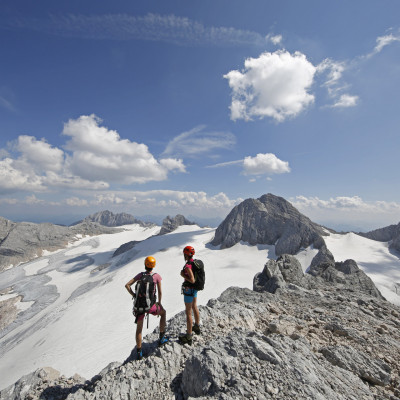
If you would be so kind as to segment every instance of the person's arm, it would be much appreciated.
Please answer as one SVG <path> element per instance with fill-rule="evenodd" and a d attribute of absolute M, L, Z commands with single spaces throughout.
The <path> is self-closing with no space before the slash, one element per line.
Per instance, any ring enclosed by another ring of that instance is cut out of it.
<path fill-rule="evenodd" d="M 186 280 L 193 284 L 195 283 L 195 280 L 193 272 L 191 268 L 186 268 L 186 273 L 187 275 L 185 277 Z"/>
<path fill-rule="evenodd" d="M 135 297 L 135 295 L 132 290 L 131 287 L 135 282 L 135 278 L 131 279 L 128 283 L 126 283 L 125 287 L 129 293 L 130 293 L 132 297 Z"/>
<path fill-rule="evenodd" d="M 161 302 L 162 298 L 162 294 L 161 281 L 159 281 L 157 282 L 158 296 L 158 301 L 159 305 L 163 304 Z"/>

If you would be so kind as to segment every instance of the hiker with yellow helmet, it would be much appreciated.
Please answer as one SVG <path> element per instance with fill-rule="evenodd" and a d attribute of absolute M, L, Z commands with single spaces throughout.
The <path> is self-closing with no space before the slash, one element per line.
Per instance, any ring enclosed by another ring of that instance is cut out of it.
<path fill-rule="evenodd" d="M 143 358 L 142 345 L 142 333 L 144 318 L 150 314 L 160 316 L 161 318 L 159 327 L 160 333 L 158 344 L 160 347 L 168 341 L 168 339 L 165 335 L 166 319 L 166 310 L 162 307 L 161 302 L 162 298 L 161 277 L 158 273 L 152 273 L 156 263 L 155 257 L 149 256 L 144 261 L 145 267 L 145 271 L 138 274 L 124 286 L 134 299 L 133 313 L 136 317 L 135 322 L 137 325 L 136 331 L 137 359 L 139 360 Z M 133 292 L 131 286 L 136 282 L 135 293 Z M 156 301 L 157 294 L 158 292 L 158 302 Z"/>

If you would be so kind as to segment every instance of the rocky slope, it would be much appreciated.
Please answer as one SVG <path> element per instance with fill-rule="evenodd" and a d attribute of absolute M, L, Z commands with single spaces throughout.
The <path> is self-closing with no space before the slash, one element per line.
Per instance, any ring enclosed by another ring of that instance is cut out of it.
<path fill-rule="evenodd" d="M 115 214 L 110 211 L 106 210 L 105 211 L 101 211 L 93 214 L 87 217 L 82 221 L 78 222 L 80 223 L 84 221 L 95 222 L 101 225 L 111 227 L 115 227 L 132 224 L 137 224 L 143 227 L 154 226 L 154 224 L 144 222 L 135 218 L 133 215 L 125 213 L 119 213 Z"/>
<path fill-rule="evenodd" d="M 390 248 L 400 252 L 400 223 L 396 225 L 392 225 L 382 228 L 378 229 L 365 233 L 357 233 L 360 235 L 367 238 L 378 241 L 385 242 L 391 242 Z"/>
<path fill-rule="evenodd" d="M 312 245 L 319 250 L 324 244 L 323 236 L 326 235 L 322 227 L 314 223 L 302 214 L 288 202 L 282 198 L 271 194 L 267 194 L 257 199 L 247 199 L 234 208 L 216 230 L 215 236 L 211 243 L 214 246 L 220 245 L 222 249 L 230 247 L 241 241 L 247 242 L 252 245 L 261 244 L 276 245 L 275 252 L 278 255 L 285 254 L 296 254 L 302 247 L 305 248 Z"/>
<path fill-rule="evenodd" d="M 255 291 L 237 288 L 229 288 L 217 299 L 210 300 L 206 306 L 200 308 L 202 323 L 202 335 L 194 337 L 194 346 L 180 346 L 175 339 L 186 324 L 183 312 L 168 321 L 167 329 L 172 338 L 171 342 L 159 350 L 156 346 L 157 335 L 156 331 L 146 337 L 144 346 L 145 358 L 140 361 L 134 361 L 135 350 L 123 364 L 113 363 L 88 382 L 77 376 L 67 379 L 51 369 L 43 369 L 24 377 L 14 385 L 1 392 L 1 399 L 119 399 L 260 399 L 355 399 L 400 399 L 400 309 L 381 298 L 379 292 L 370 293 L 369 283 L 360 279 L 360 271 L 353 262 L 339 263 L 328 274 L 322 266 L 312 275 L 304 275 L 293 257 L 285 255 L 256 275 L 254 282 Z M 279 276 L 281 285 L 276 287 L 267 283 Z M 348 285 L 340 280 L 344 277 L 359 283 Z"/>
<path fill-rule="evenodd" d="M 105 227 L 93 222 L 85 221 L 71 227 L 61 226 L 48 223 L 37 224 L 26 222 L 20 222 L 16 223 L 0 217 L 0 271 L 10 266 L 29 261 L 34 258 L 42 255 L 43 250 L 54 251 L 64 247 L 70 242 L 76 240 L 78 235 L 88 235 L 111 234 L 119 231 L 112 228 Z"/>

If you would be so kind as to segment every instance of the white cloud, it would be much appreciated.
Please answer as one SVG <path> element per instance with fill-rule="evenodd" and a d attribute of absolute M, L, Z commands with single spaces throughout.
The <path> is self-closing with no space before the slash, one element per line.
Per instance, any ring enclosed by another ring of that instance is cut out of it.
<path fill-rule="evenodd" d="M 270 41 L 275 45 L 277 45 L 281 44 L 283 39 L 282 35 L 274 35 L 270 34 L 266 36 L 266 39 Z"/>
<path fill-rule="evenodd" d="M 290 170 L 289 163 L 281 160 L 271 153 L 262 154 L 260 153 L 255 157 L 246 156 L 243 163 L 244 167 L 244 175 L 261 175 L 268 174 L 266 175 L 287 173 L 291 171 Z"/>
<path fill-rule="evenodd" d="M 264 175 L 271 175 L 276 174 L 289 173 L 291 170 L 287 161 L 282 161 L 275 155 L 271 153 L 264 153 L 266 154 L 258 153 L 255 157 L 247 156 L 242 160 L 238 160 L 216 164 L 214 165 L 208 166 L 208 168 L 215 168 L 226 167 L 234 165 L 241 165 L 243 169 L 243 175 L 255 175 L 259 176 Z M 256 178 L 253 178 L 249 181 L 253 182 Z"/>
<path fill-rule="evenodd" d="M 189 131 L 182 133 L 171 140 L 167 145 L 163 154 L 168 155 L 179 155 L 183 157 L 194 157 L 198 155 L 204 155 L 206 152 L 209 156 L 214 151 L 220 149 L 228 149 L 233 147 L 236 142 L 235 136 L 229 132 L 222 132 L 206 131 L 206 126 L 202 125 L 194 128 Z"/>
<path fill-rule="evenodd" d="M 320 73 L 327 72 L 327 79 L 324 86 L 332 87 L 334 85 L 336 85 L 341 78 L 346 68 L 346 64 L 344 62 L 340 62 L 334 61 L 330 59 L 326 59 L 317 66 L 317 72 Z"/>
<path fill-rule="evenodd" d="M 42 182 L 42 178 L 28 171 L 24 171 L 14 167 L 14 160 L 7 158 L 0 161 L 0 194 L 9 193 L 21 190 L 30 191 L 42 191 L 46 189 Z"/>
<path fill-rule="evenodd" d="M 335 228 L 335 225 L 355 226 L 359 227 L 364 231 L 399 223 L 400 219 L 400 203 L 381 201 L 368 202 L 357 196 L 340 196 L 326 200 L 315 197 L 298 196 L 290 200 L 294 206 L 313 220 L 331 227 Z"/>
<path fill-rule="evenodd" d="M 65 124 L 63 134 L 70 138 L 64 147 L 68 152 L 52 146 L 44 139 L 38 140 L 34 137 L 21 134 L 9 151 L 19 154 L 14 157 L 6 150 L 0 149 L 0 193 L 23 191 L 42 191 L 57 188 L 99 190 L 106 189 L 113 183 L 130 184 L 166 180 L 170 171 L 185 172 L 185 166 L 181 159 L 167 158 L 157 161 L 149 151 L 146 145 L 133 142 L 127 139 L 121 139 L 117 132 L 100 126 L 100 119 L 95 116 L 82 116 Z"/>
<path fill-rule="evenodd" d="M 165 180 L 170 170 L 184 171 L 182 160 L 174 160 L 170 159 L 160 164 L 149 151 L 146 145 L 133 142 L 127 139 L 121 139 L 116 131 L 100 126 L 101 120 L 94 115 L 82 116 L 65 124 L 63 134 L 71 138 L 64 147 L 73 153 L 67 159 L 67 164 L 72 173 L 90 181 L 102 180 L 127 184 Z"/>
<path fill-rule="evenodd" d="M 166 168 L 167 170 L 172 171 L 176 170 L 178 172 L 182 172 L 182 173 L 186 172 L 186 168 L 181 159 L 177 160 L 179 159 L 165 158 L 167 159 L 162 159 L 160 160 L 160 164 Z"/>
<path fill-rule="evenodd" d="M 317 73 L 320 75 L 326 74 L 326 79 L 323 85 L 327 88 L 329 97 L 335 102 L 330 107 L 340 108 L 353 107 L 358 104 L 359 96 L 343 93 L 343 91 L 347 90 L 347 85 L 343 85 L 342 81 L 342 77 L 345 71 L 349 68 L 347 63 L 334 61 L 330 59 L 326 59 L 317 66 Z"/>
<path fill-rule="evenodd" d="M 383 36 L 379 36 L 376 40 L 376 44 L 377 43 L 372 52 L 366 55 L 367 56 L 364 57 L 369 58 L 379 53 L 383 50 L 383 48 L 395 42 L 399 42 L 400 40 L 400 36 L 396 36 L 391 33 Z"/>
<path fill-rule="evenodd" d="M 75 207 L 79 207 L 86 206 L 88 205 L 88 201 L 85 199 L 81 199 L 77 197 L 70 197 L 72 198 L 67 198 L 65 201 L 68 206 Z"/>
<path fill-rule="evenodd" d="M 169 208 L 175 208 L 179 213 L 179 209 L 186 210 L 205 210 L 210 209 L 215 210 L 222 209 L 226 210 L 232 207 L 243 199 L 229 199 L 227 195 L 223 193 L 219 193 L 215 195 L 211 196 L 204 192 L 161 190 L 152 190 L 150 191 L 126 191 L 110 192 L 102 194 L 97 194 L 91 204 L 106 206 L 116 204 L 133 206 L 142 210 L 150 209 L 154 213 L 154 207 Z"/>
<path fill-rule="evenodd" d="M 342 94 L 344 95 L 341 95 L 337 102 L 332 106 L 335 107 L 352 107 L 357 105 L 358 104 L 359 96 L 353 96 L 346 94 Z"/>
<path fill-rule="evenodd" d="M 29 205 L 39 204 L 43 204 L 44 202 L 43 200 L 39 199 L 33 194 L 31 195 L 26 197 L 25 199 L 25 203 Z"/>
<path fill-rule="evenodd" d="M 288 118 L 296 116 L 314 102 L 314 95 L 309 93 L 316 71 L 316 67 L 308 61 L 305 55 L 299 52 L 292 54 L 282 49 L 273 53 L 265 52 L 257 58 L 249 58 L 245 60 L 245 67 L 243 71 L 234 70 L 224 75 L 232 89 L 231 120 L 243 119 L 247 121 L 256 118 L 271 117 L 280 123 Z"/>
<path fill-rule="evenodd" d="M 64 152 L 61 150 L 50 145 L 43 139 L 39 141 L 31 136 L 23 135 L 18 137 L 17 148 L 21 155 L 20 161 L 26 162 L 29 168 L 33 168 L 40 173 L 47 171 L 59 171 L 62 169 L 64 162 Z"/>

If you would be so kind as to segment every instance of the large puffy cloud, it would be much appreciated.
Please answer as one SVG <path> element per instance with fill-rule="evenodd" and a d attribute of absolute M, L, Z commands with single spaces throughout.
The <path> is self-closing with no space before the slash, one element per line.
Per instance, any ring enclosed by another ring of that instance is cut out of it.
<path fill-rule="evenodd" d="M 165 180 L 170 170 L 184 171 L 184 166 L 182 160 L 164 159 L 162 163 L 158 162 L 149 151 L 146 145 L 133 142 L 127 139 L 121 139 L 117 132 L 100 126 L 101 120 L 94 115 L 82 116 L 65 124 L 63 134 L 71 138 L 64 147 L 73 153 L 67 158 L 68 167 L 73 173 L 87 180 L 105 180 L 109 182 L 117 182 L 127 184 Z"/>
<path fill-rule="evenodd" d="M 33 168 L 39 172 L 48 171 L 59 171 L 62 169 L 64 161 L 64 152 L 57 148 L 53 147 L 44 140 L 37 140 L 35 137 L 24 135 L 18 137 L 17 148 L 22 155 L 19 162 L 25 162 L 31 168 Z"/>
<path fill-rule="evenodd" d="M 257 58 L 249 58 L 245 60 L 245 67 L 243 71 L 234 70 L 224 75 L 232 89 L 231 120 L 239 119 L 250 120 L 254 118 L 270 117 L 280 122 L 290 117 L 294 117 L 307 108 L 314 100 L 314 96 L 309 91 L 313 83 L 316 67 L 308 61 L 305 55 L 299 52 L 292 54 L 282 49 L 273 53 L 265 52 Z"/>
<path fill-rule="evenodd" d="M 25 171 L 15 167 L 13 159 L 7 158 L 0 161 L 0 194 L 9 193 L 21 190 L 34 191 L 41 191 L 45 190 L 45 186 L 42 183 L 42 178 L 29 171 Z"/>
<path fill-rule="evenodd" d="M 9 150 L 18 155 L 14 157 L 7 151 L 0 150 L 0 179 L 0 193 L 7 193 L 21 191 L 42 191 L 54 188 L 99 190 L 106 189 L 113 183 L 119 183 L 128 184 L 164 180 L 170 171 L 185 172 L 185 166 L 181 159 L 167 158 L 157 161 L 144 144 L 140 144 L 121 138 L 117 132 L 100 126 L 100 120 L 95 115 L 82 116 L 65 124 L 63 133 L 70 138 L 65 147 L 68 152 L 52 146 L 43 139 L 38 141 L 35 137 L 24 135 L 20 136 Z"/>
<path fill-rule="evenodd" d="M 184 155 L 188 157 L 206 154 L 210 155 L 214 150 L 232 148 L 236 142 L 235 136 L 229 132 L 224 132 L 206 131 L 205 126 L 201 125 L 196 127 L 189 131 L 182 133 L 174 138 L 168 143 L 164 152 L 165 155 Z"/>

